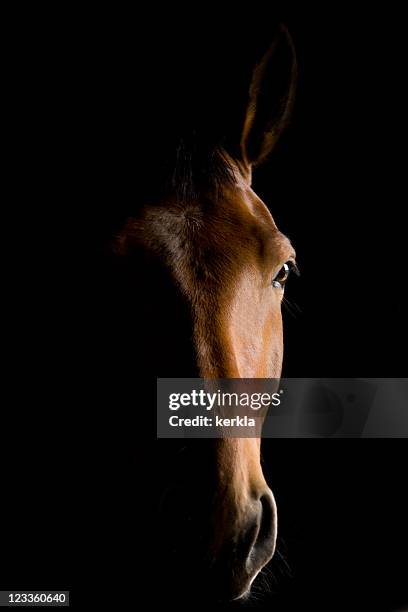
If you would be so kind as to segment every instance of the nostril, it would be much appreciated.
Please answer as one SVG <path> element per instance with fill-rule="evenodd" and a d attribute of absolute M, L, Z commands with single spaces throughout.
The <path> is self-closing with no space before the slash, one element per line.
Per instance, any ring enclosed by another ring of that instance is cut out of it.
<path fill-rule="evenodd" d="M 271 491 L 265 488 L 262 495 L 257 498 L 252 498 L 251 504 L 248 508 L 247 513 L 248 518 L 244 525 L 240 525 L 239 529 L 235 533 L 235 539 L 232 543 L 232 547 L 225 550 L 228 557 L 227 567 L 230 574 L 226 575 L 221 572 L 219 580 L 225 585 L 229 580 L 234 586 L 234 592 L 239 591 L 240 595 L 249 592 L 252 583 L 260 571 L 271 559 L 275 550 L 277 526 L 277 519 L 275 502 Z"/>
<path fill-rule="evenodd" d="M 261 543 L 274 537 L 275 526 L 274 507 L 272 500 L 270 495 L 264 495 L 260 498 L 261 510 L 260 526 L 257 539 L 257 543 Z"/>
<path fill-rule="evenodd" d="M 275 549 L 277 525 L 275 505 L 273 497 L 271 493 L 265 493 L 260 499 L 260 514 L 258 523 L 259 527 L 256 539 L 254 542 L 247 564 L 247 569 L 257 573 L 272 557 Z"/>

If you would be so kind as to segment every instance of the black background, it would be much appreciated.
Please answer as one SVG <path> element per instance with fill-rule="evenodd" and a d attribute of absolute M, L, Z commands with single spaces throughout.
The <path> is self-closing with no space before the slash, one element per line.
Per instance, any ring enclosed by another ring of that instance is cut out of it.
<path fill-rule="evenodd" d="M 154 542 L 155 487 L 151 469 L 166 458 L 167 449 L 155 443 L 153 430 L 132 435 L 127 426 L 133 419 L 115 408 L 121 390 L 110 396 L 100 376 L 100 349 L 106 330 L 106 310 L 101 316 L 98 256 L 106 238 L 137 199 L 137 159 L 156 112 L 167 116 L 189 88 L 203 94 L 200 112 L 208 105 L 208 122 L 220 110 L 243 98 L 251 67 L 268 44 L 277 17 L 283 19 L 292 34 L 299 58 L 299 87 L 293 119 L 269 161 L 254 176 L 254 188 L 269 206 L 279 227 L 292 238 L 302 275 L 287 286 L 293 313 L 285 311 L 285 376 L 404 376 L 405 372 L 406 260 L 404 249 L 406 103 L 405 92 L 406 32 L 401 14 L 388 10 L 315 9 L 299 12 L 270 4 L 222 14 L 220 8 L 196 8 L 190 14 L 157 10 L 155 15 L 93 14 L 27 14 L 10 17 L 6 58 L 7 126 L 10 133 L 4 170 L 9 178 L 3 219 L 4 275 L 4 394 L 2 414 L 1 588 L 72 588 L 74 601 L 92 600 L 92 586 L 105 587 L 113 601 L 116 586 L 126 592 L 143 590 L 146 575 L 154 576 L 148 596 L 154 598 L 167 568 L 160 566 L 160 545 Z M 283 440 L 264 443 L 265 468 L 280 509 L 280 545 L 293 577 L 276 559 L 274 593 L 263 594 L 259 604 L 289 610 L 306 605 L 325 610 L 350 608 L 390 611 L 407 602 L 406 447 L 405 440 Z M 137 556 L 145 562 L 141 570 L 133 567 Z M 142 114 L 151 101 L 151 114 Z"/>

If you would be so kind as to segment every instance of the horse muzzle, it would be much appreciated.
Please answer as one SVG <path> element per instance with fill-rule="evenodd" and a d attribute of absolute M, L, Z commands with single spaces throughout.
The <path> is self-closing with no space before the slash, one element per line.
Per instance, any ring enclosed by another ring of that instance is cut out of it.
<path fill-rule="evenodd" d="M 262 569 L 272 558 L 275 550 L 277 531 L 277 514 L 275 501 L 270 490 L 266 489 L 255 503 L 251 503 L 251 507 L 244 522 L 240 524 L 233 523 L 235 528 L 223 546 L 213 565 L 213 577 L 212 582 L 215 588 L 216 598 L 220 600 L 238 600 L 248 595 L 252 584 L 258 574 Z"/>

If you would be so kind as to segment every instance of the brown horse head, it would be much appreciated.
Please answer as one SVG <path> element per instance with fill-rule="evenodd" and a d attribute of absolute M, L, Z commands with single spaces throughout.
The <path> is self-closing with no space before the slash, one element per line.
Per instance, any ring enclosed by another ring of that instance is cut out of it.
<path fill-rule="evenodd" d="M 148 341 L 142 358 L 149 362 L 152 353 L 163 355 L 156 367 L 156 375 L 196 375 L 206 378 L 280 378 L 283 350 L 281 304 L 288 275 L 295 262 L 295 254 L 290 242 L 279 230 L 268 208 L 252 189 L 252 172 L 254 167 L 265 160 L 274 146 L 289 115 L 293 100 L 296 65 L 292 42 L 283 27 L 274 43 L 254 70 L 245 116 L 240 135 L 227 146 L 220 142 L 200 148 L 199 134 L 192 145 L 185 138 L 179 141 L 176 164 L 171 170 L 161 197 L 144 203 L 137 216 L 129 218 L 117 238 L 116 251 L 133 261 L 141 257 L 144 267 L 130 267 L 132 280 L 140 289 L 139 297 L 149 295 L 150 303 L 144 307 L 141 330 Z M 274 553 L 277 530 L 277 514 L 273 495 L 260 468 L 260 439 L 220 439 L 207 443 L 207 457 L 211 455 L 207 489 L 211 501 L 207 525 L 207 557 L 212 570 L 213 586 L 229 599 L 239 598 L 247 593 L 253 580 Z M 188 356 L 177 370 L 169 354 L 169 346 L 177 355 L 184 351 Z"/>

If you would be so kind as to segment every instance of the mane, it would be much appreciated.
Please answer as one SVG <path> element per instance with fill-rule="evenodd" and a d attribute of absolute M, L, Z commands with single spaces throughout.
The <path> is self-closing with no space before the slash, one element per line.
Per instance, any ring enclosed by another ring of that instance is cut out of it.
<path fill-rule="evenodd" d="M 181 137 L 175 145 L 173 152 L 168 158 L 167 175 L 163 177 L 163 187 L 168 194 L 176 198 L 178 202 L 182 204 L 190 202 L 204 196 L 216 199 L 223 186 L 233 184 L 235 180 L 234 168 L 222 145 L 217 142 L 206 140 L 196 133 L 194 133 L 188 137 Z"/>
<path fill-rule="evenodd" d="M 169 58 L 159 57 L 158 66 L 147 75 L 144 87 L 146 92 L 141 113 L 143 117 L 143 124 L 138 123 L 139 135 L 142 139 L 137 148 L 143 152 L 141 176 L 149 191 L 148 200 L 171 196 L 182 203 L 206 195 L 215 199 L 223 185 L 231 184 L 235 179 L 231 161 L 236 157 L 247 105 L 249 84 L 253 61 L 249 61 L 245 68 L 236 56 L 232 61 L 229 52 L 213 50 L 210 54 L 207 43 L 206 52 L 195 45 L 179 52 L 169 49 Z M 235 65 L 241 69 L 238 75 L 231 68 Z"/>
<path fill-rule="evenodd" d="M 151 46 L 146 63 L 146 53 L 141 54 L 136 70 L 130 61 L 114 63 L 108 83 L 113 83 L 118 103 L 105 111 L 110 115 L 115 114 L 114 130 L 102 135 L 101 158 L 106 169 L 103 173 L 103 198 L 106 203 L 103 207 L 99 204 L 96 215 L 100 233 L 107 242 L 120 229 L 129 217 L 138 217 L 141 209 L 171 199 L 183 204 L 205 198 L 216 202 L 223 186 L 231 185 L 235 180 L 233 166 L 248 99 L 248 88 L 255 59 L 247 53 L 241 39 L 233 46 L 223 33 L 221 40 L 203 41 L 195 32 L 193 37 L 177 36 L 171 31 L 168 45 L 161 43 L 157 50 Z M 128 79 L 131 72 L 136 75 L 135 79 Z"/>
<path fill-rule="evenodd" d="M 94 231 L 107 243 L 130 217 L 137 217 L 143 207 L 157 204 L 170 198 L 183 204 L 205 197 L 216 202 L 222 187 L 235 181 L 231 160 L 237 159 L 237 152 L 248 102 L 248 92 L 254 66 L 270 44 L 274 24 L 268 19 L 263 30 L 257 22 L 256 43 L 246 36 L 249 16 L 244 16 L 241 29 L 223 27 L 216 19 L 211 23 L 211 37 L 206 29 L 194 28 L 185 29 L 181 21 L 178 28 L 166 28 L 157 39 L 153 29 L 149 37 L 140 37 L 140 47 L 133 45 L 134 36 L 124 37 L 113 57 L 111 48 L 98 72 L 91 83 L 95 98 L 95 109 L 101 107 L 109 119 L 106 125 L 102 118 L 96 129 L 99 158 L 95 183 L 101 185 L 101 197 L 95 202 Z M 106 98 L 106 91 L 113 93 Z"/>

